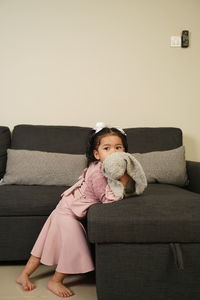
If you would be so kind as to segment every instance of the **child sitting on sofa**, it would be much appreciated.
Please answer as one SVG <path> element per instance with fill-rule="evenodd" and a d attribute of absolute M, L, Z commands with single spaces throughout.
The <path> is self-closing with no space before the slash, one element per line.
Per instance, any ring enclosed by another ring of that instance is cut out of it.
<path fill-rule="evenodd" d="M 73 295 L 72 291 L 63 285 L 63 280 L 67 274 L 74 274 L 85 273 L 94 270 L 94 266 L 85 230 L 80 220 L 86 216 L 88 208 L 92 205 L 98 202 L 107 203 L 122 199 L 115 196 L 111 190 L 107 182 L 107 178 L 103 174 L 102 167 L 102 163 L 108 155 L 114 152 L 127 152 L 128 149 L 126 135 L 122 129 L 105 127 L 101 124 L 97 123 L 96 128 L 90 132 L 86 154 L 88 162 L 88 168 L 84 170 L 82 175 L 79 179 L 77 183 L 63 193 L 62 198 L 55 209 L 47 219 L 31 252 L 31 255 L 25 267 L 20 275 L 15 281 L 20 284 L 25 291 L 32 291 L 36 286 L 30 281 L 29 277 L 38 267 L 41 263 L 47 265 L 57 265 L 56 270 L 53 276 L 48 283 L 48 289 L 60 297 L 68 297 Z M 119 180 L 125 187 L 129 179 L 129 176 L 125 173 Z"/>

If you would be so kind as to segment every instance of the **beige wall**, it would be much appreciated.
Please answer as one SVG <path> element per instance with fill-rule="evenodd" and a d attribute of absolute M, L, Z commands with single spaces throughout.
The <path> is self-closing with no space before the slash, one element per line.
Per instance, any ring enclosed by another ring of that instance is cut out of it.
<path fill-rule="evenodd" d="M 111 125 L 119 125 L 123 127 L 164 126 L 173 126 L 182 128 L 186 147 L 186 158 L 193 160 L 200 160 L 200 136 L 199 132 L 200 90 L 200 0 L 37 0 L 0 0 L 0 125 L 7 125 L 12 129 L 14 125 L 23 123 L 34 124 L 50 124 L 92 126 L 98 121 L 103 121 Z M 177 35 L 184 29 L 188 29 L 191 34 L 191 46 L 187 49 L 170 47 L 170 36 Z"/>

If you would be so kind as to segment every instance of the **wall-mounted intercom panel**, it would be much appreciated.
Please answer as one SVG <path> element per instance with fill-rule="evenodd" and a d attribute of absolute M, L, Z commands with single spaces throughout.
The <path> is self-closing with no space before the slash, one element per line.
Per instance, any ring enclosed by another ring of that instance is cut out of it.
<path fill-rule="evenodd" d="M 181 36 L 181 46 L 182 48 L 186 48 L 189 47 L 189 31 L 187 30 L 183 30 Z"/>

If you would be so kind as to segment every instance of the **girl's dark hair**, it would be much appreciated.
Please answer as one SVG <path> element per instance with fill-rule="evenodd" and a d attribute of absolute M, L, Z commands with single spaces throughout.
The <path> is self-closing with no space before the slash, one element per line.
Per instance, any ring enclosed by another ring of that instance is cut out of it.
<path fill-rule="evenodd" d="M 100 143 L 102 137 L 103 137 L 110 134 L 111 135 L 115 135 L 121 138 L 123 146 L 124 146 L 124 151 L 127 152 L 128 150 L 128 145 L 126 135 L 124 135 L 121 131 L 116 128 L 110 128 L 106 127 L 102 129 L 97 133 L 95 133 L 95 130 L 91 130 L 89 133 L 86 149 L 87 165 L 88 166 L 89 166 L 91 162 L 97 161 L 95 157 L 94 156 L 93 151 L 97 149 Z"/>

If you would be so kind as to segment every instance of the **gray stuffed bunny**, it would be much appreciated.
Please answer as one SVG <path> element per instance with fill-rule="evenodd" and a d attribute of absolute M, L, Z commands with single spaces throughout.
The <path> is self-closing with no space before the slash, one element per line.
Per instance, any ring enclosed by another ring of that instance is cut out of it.
<path fill-rule="evenodd" d="M 126 173 L 131 177 L 135 184 L 134 185 L 134 189 L 131 194 L 133 195 L 137 195 L 142 194 L 145 189 L 147 186 L 147 180 L 145 174 L 141 165 L 140 164 L 132 154 L 124 152 L 114 152 L 105 159 L 103 163 L 103 170 L 104 174 L 108 179 L 108 183 L 115 196 L 120 197 L 127 196 L 126 191 L 123 184 L 119 181 L 119 178 L 123 176 Z M 129 194 L 130 196 L 130 191 Z"/>

